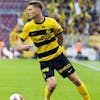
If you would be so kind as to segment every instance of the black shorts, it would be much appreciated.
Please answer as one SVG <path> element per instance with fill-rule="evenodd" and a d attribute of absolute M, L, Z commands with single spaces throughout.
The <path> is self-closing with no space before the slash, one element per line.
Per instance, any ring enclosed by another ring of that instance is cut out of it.
<path fill-rule="evenodd" d="M 58 57 L 48 61 L 41 61 L 40 63 L 41 67 L 40 67 L 43 74 L 45 80 L 50 77 L 54 76 L 54 70 L 58 70 L 57 71 L 64 79 L 66 77 L 75 71 L 75 70 L 70 62 L 67 58 L 67 57 L 63 55 L 63 52 L 62 54 L 58 56 Z"/>

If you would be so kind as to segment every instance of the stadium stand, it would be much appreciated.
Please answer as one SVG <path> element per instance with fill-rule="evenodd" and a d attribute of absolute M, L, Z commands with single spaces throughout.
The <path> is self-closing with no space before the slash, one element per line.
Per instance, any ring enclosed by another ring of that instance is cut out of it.
<path fill-rule="evenodd" d="M 7 46 L 9 45 L 9 41 L 8 43 L 9 39 L 9 34 L 12 30 L 16 24 L 17 20 L 16 22 L 17 18 L 17 16 L 12 14 L 7 15 L 9 14 L 5 15 L 7 14 L 4 14 L 0 15 L 0 21 L 1 19 L 0 24 L 0 38 L 1 38 L 5 41 Z"/>
<path fill-rule="evenodd" d="M 17 15 L 18 13 L 22 13 L 25 8 L 26 4 L 24 0 L 19 0 L 21 1 L 17 0 L 7 0 L 3 1 L 5 0 L 0 0 L 0 40 L 1 38 L 4 42 L 5 41 L 7 47 L 9 47 L 10 46 L 9 41 L 9 35 L 10 33 L 13 29 L 17 23 Z"/>
<path fill-rule="evenodd" d="M 97 10 L 99 7 L 95 4 L 98 4 L 99 0 L 44 0 L 46 1 L 42 0 L 44 4 L 45 5 L 43 11 L 44 16 L 49 16 L 53 17 L 61 24 L 64 29 L 64 36 L 65 40 L 64 42 L 65 48 L 67 48 L 73 46 L 73 44 L 75 44 L 77 40 L 81 40 L 82 42 L 85 46 L 88 45 L 92 47 L 96 47 L 99 45 L 91 42 L 95 41 L 95 37 L 94 40 L 89 39 L 91 35 L 99 35 L 100 33 L 100 17 Z M 9 43 L 14 43 L 14 40 L 13 42 L 9 41 L 8 43 L 10 34 L 11 34 L 12 37 L 12 33 L 16 33 L 15 36 L 16 37 L 17 32 L 15 32 L 17 29 L 18 28 L 20 29 L 17 22 L 19 14 L 20 15 L 22 15 L 22 20 L 23 18 L 24 24 L 27 20 L 27 15 L 25 12 L 25 10 L 26 4 L 28 0 L 0 0 L 0 39 L 1 39 L 5 42 L 7 47 L 8 47 L 12 44 Z M 97 42 L 100 43 L 99 38 Z M 22 30 L 17 30 L 20 31 Z M 12 40 L 14 39 L 9 39 Z M 92 45 L 89 44 L 91 43 Z M 16 26 L 17 24 L 17 28 Z"/>
<path fill-rule="evenodd" d="M 10 48 L 10 44 L 9 40 L 10 34 L 14 27 L 16 26 L 17 22 L 18 15 L 22 13 L 24 10 L 26 6 L 26 2 L 23 0 L 0 0 L 0 39 L 5 42 L 5 46 L 3 50 L 1 51 L 3 52 L 0 52 L 3 56 L 3 58 L 6 58 L 7 57 L 6 52 L 8 55 L 7 50 L 9 53 Z"/>

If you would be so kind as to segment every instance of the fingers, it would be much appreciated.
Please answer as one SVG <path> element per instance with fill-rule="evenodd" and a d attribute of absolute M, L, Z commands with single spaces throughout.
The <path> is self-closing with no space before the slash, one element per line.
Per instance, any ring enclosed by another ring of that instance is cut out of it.
<path fill-rule="evenodd" d="M 27 44 L 23 45 L 17 48 L 23 49 L 21 50 L 29 51 L 31 47 L 32 49 L 34 45 L 32 44 Z"/>

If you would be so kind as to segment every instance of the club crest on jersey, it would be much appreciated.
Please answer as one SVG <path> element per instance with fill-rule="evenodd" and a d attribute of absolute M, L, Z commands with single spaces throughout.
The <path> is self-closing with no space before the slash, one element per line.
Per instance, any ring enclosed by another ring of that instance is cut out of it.
<path fill-rule="evenodd" d="M 46 34 L 50 34 L 51 33 L 51 29 L 47 29 L 46 32 Z"/>
<path fill-rule="evenodd" d="M 53 29 L 46 29 L 46 34 L 49 34 L 53 32 Z"/>

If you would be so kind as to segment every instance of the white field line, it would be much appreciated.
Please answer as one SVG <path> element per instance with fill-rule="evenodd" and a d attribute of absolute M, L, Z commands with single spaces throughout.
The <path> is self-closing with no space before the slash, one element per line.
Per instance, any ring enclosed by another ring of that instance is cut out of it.
<path fill-rule="evenodd" d="M 100 71 L 100 68 L 98 68 L 92 65 L 79 61 L 72 61 L 74 62 L 81 65 L 85 67 L 87 67 L 94 70 L 99 71 Z"/>

